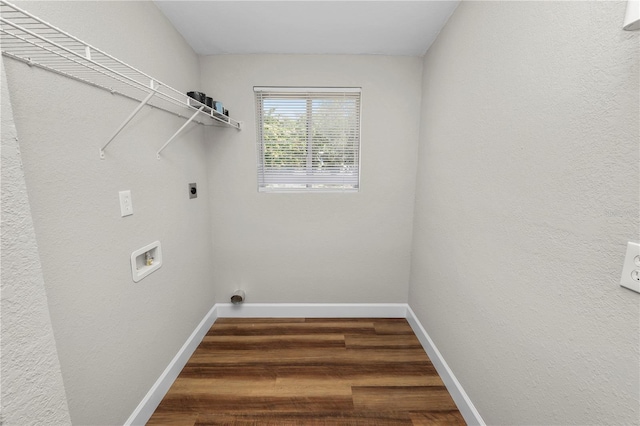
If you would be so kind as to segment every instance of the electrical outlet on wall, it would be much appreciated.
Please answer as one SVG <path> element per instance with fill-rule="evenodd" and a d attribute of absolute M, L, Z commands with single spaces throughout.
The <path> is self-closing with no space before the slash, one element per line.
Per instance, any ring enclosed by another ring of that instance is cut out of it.
<path fill-rule="evenodd" d="M 626 254 L 624 262 L 620 281 L 620 285 L 636 292 L 640 293 L 640 244 L 636 243 L 628 242 Z"/>

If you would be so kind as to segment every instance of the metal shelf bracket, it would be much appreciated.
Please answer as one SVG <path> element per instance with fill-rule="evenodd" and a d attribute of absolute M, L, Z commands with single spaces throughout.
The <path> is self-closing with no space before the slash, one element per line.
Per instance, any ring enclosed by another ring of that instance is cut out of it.
<path fill-rule="evenodd" d="M 204 109 L 204 106 L 201 106 L 171 137 L 157 152 L 157 158 L 159 161 L 160 157 L 160 153 L 177 137 L 190 122 L 194 120 L 197 115 Z"/>
<path fill-rule="evenodd" d="M 153 81 L 151 81 L 152 90 L 146 97 L 134 110 L 125 120 L 113 134 L 109 139 L 107 143 L 100 149 L 100 158 L 105 160 L 105 155 L 104 151 L 106 148 L 115 138 L 148 102 L 157 92 L 157 88 L 152 87 L 154 86 Z"/>
<path fill-rule="evenodd" d="M 158 158 L 163 149 L 192 121 L 201 124 L 241 129 L 241 123 L 228 117 L 189 97 L 185 92 L 177 90 L 99 49 L 83 41 L 18 7 L 5 0 L 0 0 L 0 50 L 2 55 L 24 63 L 31 67 L 37 67 L 111 93 L 131 99 L 140 103 L 99 150 L 100 159 L 105 159 L 105 150 L 118 135 L 145 105 L 165 111 L 185 119 L 188 114 L 184 110 L 198 109 L 157 153 Z M 203 113 L 202 119 L 197 118 L 199 113 Z"/>

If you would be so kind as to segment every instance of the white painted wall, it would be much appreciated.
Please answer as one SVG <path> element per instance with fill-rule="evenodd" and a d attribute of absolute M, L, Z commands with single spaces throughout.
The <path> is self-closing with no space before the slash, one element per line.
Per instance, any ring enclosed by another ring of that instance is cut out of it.
<path fill-rule="evenodd" d="M 488 424 L 639 424 L 639 335 L 640 295 L 618 286 L 626 242 L 639 239 L 639 34 L 621 31 L 625 2 L 462 2 L 425 58 L 422 117 L 409 303 Z"/>
<path fill-rule="evenodd" d="M 0 348 L 1 360 L 0 365 L 2 381 L 1 394 L 0 425 L 50 424 L 70 424 L 69 412 L 52 328 L 42 272 L 24 177 L 21 158 L 4 69 L 4 62 L 0 56 L 2 92 L 0 97 L 1 103 L 1 195 L 2 213 L 0 229 L 1 262 L 0 266 L 1 326 Z"/>
<path fill-rule="evenodd" d="M 248 302 L 403 302 L 407 299 L 486 421 L 491 424 L 557 424 L 638 423 L 639 296 L 617 286 L 626 240 L 638 240 L 638 34 L 620 31 L 623 2 L 463 2 L 425 58 L 332 56 L 219 56 L 198 59 L 150 2 L 22 2 L 22 7 L 182 90 L 201 89 L 226 104 L 233 117 L 244 121 L 244 130 L 194 127 L 155 160 L 155 152 L 183 121 L 161 111 L 145 109 L 107 150 L 108 160 L 99 160 L 97 150 L 136 104 L 73 81 L 7 60 L 6 68 L 44 282 L 71 419 L 76 424 L 119 424 L 128 416 L 214 302 L 225 302 L 236 287 L 245 288 Z M 362 191 L 356 194 L 261 194 L 257 191 L 253 85 L 362 86 Z M 163 244 L 164 266 L 138 284 L 131 281 L 128 259 L 130 252 L 158 238 Z M 40 345 L 53 364 L 50 379 L 62 423 L 66 417 L 51 340 Z M 117 191 L 132 189 L 135 215 L 119 218 Z M 200 198 L 189 201 L 185 185 L 198 181 Z M 38 319 L 47 322 L 40 290 Z M 11 316 L 27 329 L 31 320 Z M 28 259 L 36 260 L 31 240 Z M 6 316 L 3 293 L 3 340 Z"/>
<path fill-rule="evenodd" d="M 135 102 L 9 59 L 5 63 L 42 269 L 72 423 L 122 425 L 214 302 L 211 275 L 210 213 L 207 200 L 208 188 L 202 126 L 194 126 L 164 151 L 162 160 L 156 160 L 155 152 L 184 121 L 161 110 L 144 109 L 106 150 L 107 160 L 99 160 L 98 149 L 136 106 Z M 151 2 L 21 2 L 23 8 L 185 92 L 198 85 L 198 58 Z M 130 252 L 158 239 L 162 244 L 164 266 L 138 283 L 132 281 L 129 260 Z M 118 190 L 132 190 L 134 216 L 120 218 Z M 198 182 L 200 198 L 188 200 L 187 183 Z"/>
<path fill-rule="evenodd" d="M 244 55 L 202 56 L 201 73 L 203 91 L 224 103 L 233 117 L 244 121 L 244 130 L 215 129 L 207 135 L 214 253 L 213 267 L 217 301 L 227 301 L 236 288 L 245 288 L 247 302 L 362 302 L 407 302 L 416 156 L 419 124 L 421 59 L 408 57 L 361 56 Z M 257 192 L 255 107 L 253 86 L 362 87 L 361 192 L 354 194 L 269 194 Z"/>

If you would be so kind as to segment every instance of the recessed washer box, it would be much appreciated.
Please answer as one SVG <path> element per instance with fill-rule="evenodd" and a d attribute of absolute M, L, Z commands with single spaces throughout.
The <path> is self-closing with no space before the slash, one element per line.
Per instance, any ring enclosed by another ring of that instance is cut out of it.
<path fill-rule="evenodd" d="M 161 267 L 162 263 L 162 256 L 161 245 L 159 241 L 156 241 L 131 253 L 131 258 L 132 278 L 134 282 L 138 282 Z"/>

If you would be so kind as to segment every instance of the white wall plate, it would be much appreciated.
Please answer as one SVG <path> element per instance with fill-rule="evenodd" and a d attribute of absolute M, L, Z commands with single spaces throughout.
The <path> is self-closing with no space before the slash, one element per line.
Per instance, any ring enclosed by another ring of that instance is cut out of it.
<path fill-rule="evenodd" d="M 628 242 L 627 249 L 620 280 L 620 285 L 636 292 L 640 293 L 640 244 L 631 242 Z"/>

